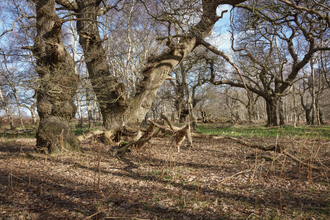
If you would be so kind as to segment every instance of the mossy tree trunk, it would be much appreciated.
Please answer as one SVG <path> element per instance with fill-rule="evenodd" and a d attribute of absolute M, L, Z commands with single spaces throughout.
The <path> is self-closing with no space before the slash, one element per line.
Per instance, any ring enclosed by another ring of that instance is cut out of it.
<path fill-rule="evenodd" d="M 37 65 L 36 70 L 39 76 L 39 86 L 37 100 L 37 108 L 40 118 L 40 124 L 36 135 L 37 139 L 37 149 L 41 151 L 47 152 L 52 154 L 61 152 L 63 150 L 71 150 L 81 151 L 80 142 L 70 130 L 69 123 L 76 113 L 76 106 L 74 105 L 73 98 L 77 89 L 79 77 L 75 73 L 75 63 L 66 49 L 63 44 L 61 34 L 62 21 L 57 16 L 55 8 L 55 0 L 35 0 L 37 16 L 37 35 L 35 39 L 35 43 L 33 49 L 33 54 L 37 61 Z"/>

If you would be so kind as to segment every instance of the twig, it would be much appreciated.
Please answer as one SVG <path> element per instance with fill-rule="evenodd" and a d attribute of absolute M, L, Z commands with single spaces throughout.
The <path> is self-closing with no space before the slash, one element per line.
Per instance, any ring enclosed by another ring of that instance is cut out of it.
<path fill-rule="evenodd" d="M 98 214 L 104 211 L 104 210 L 100 211 L 99 211 L 90 216 L 85 218 L 84 220 L 85 220 L 89 219 Z"/>
<path fill-rule="evenodd" d="M 239 172 L 231 176 L 227 177 L 218 183 L 221 184 L 230 179 L 243 173 L 250 172 L 258 168 L 260 165 L 258 166 L 254 169 L 250 169 L 242 171 Z"/>

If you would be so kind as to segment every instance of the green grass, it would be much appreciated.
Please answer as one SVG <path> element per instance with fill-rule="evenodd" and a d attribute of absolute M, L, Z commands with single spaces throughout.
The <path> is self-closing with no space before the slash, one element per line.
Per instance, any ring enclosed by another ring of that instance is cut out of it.
<path fill-rule="evenodd" d="M 290 125 L 280 127 L 270 128 L 265 126 L 257 125 L 239 125 L 217 124 L 203 124 L 197 126 L 197 132 L 204 134 L 211 135 L 226 135 L 236 137 L 249 137 L 247 138 L 255 137 L 264 138 L 285 137 L 289 136 L 292 137 L 298 137 L 320 138 L 326 141 L 330 140 L 330 126 L 298 126 L 295 128 Z M 89 129 L 88 123 L 84 123 L 82 129 L 76 126 L 74 131 L 72 130 L 76 135 L 80 135 L 84 133 L 88 133 L 90 131 L 99 129 L 102 125 L 102 123 L 97 123 L 93 129 Z M 13 138 L 21 137 L 22 138 L 35 138 L 36 132 L 29 132 L 29 133 L 17 135 L 4 134 L 0 135 L 0 137 Z M 25 129 L 37 129 L 37 127 L 30 126 Z M 71 129 L 73 128 L 73 125 L 70 125 Z"/>
<path fill-rule="evenodd" d="M 30 129 L 35 129 L 35 131 L 33 132 L 29 132 L 22 134 L 16 135 L 18 134 L 0 134 L 0 138 L 12 138 L 14 139 L 19 137 L 20 138 L 36 138 L 36 132 L 38 128 L 38 126 L 32 125 L 28 125 L 30 126 L 25 126 L 25 129 L 29 130 Z M 73 132 L 77 135 L 80 135 L 84 133 L 88 133 L 90 131 L 96 130 L 100 128 L 102 125 L 102 123 L 98 123 L 91 129 L 89 129 L 89 127 L 88 123 L 84 123 L 81 129 L 76 125 L 75 124 L 75 129 L 73 129 L 74 127 L 72 123 L 70 123 L 70 127 L 72 132 Z M 16 131 L 8 131 L 13 133 Z M 16 128 L 19 130 L 20 130 L 20 128 Z M 3 129 L 1 127 L 0 131 L 1 130 Z M 4 130 L 6 127 L 3 128 Z M 6 128 L 9 129 L 9 128 L 10 127 Z"/>
<path fill-rule="evenodd" d="M 99 129 L 102 125 L 102 123 L 96 123 L 96 125 L 92 128 L 90 130 L 88 123 L 84 123 L 82 127 L 80 129 L 76 124 L 74 133 L 77 135 L 82 135 L 84 133 L 88 133 L 89 131 L 93 131 Z M 71 125 L 70 127 L 72 127 Z"/>
<path fill-rule="evenodd" d="M 258 125 L 251 126 L 237 125 L 231 126 L 233 125 L 210 124 L 205 125 L 199 125 L 197 129 L 198 132 L 209 135 L 227 135 L 239 137 L 264 137 L 262 138 L 271 137 L 282 137 L 286 136 L 295 137 L 309 137 L 313 138 L 318 137 L 326 140 L 330 140 L 330 126 L 321 126 L 317 127 L 307 126 L 298 126 L 295 128 L 289 125 L 287 126 L 270 128 L 265 126 L 256 126 Z"/>

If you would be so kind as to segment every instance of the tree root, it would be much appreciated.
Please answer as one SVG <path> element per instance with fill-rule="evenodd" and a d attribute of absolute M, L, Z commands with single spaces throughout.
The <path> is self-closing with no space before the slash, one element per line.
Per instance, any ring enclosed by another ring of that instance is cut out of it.
<path fill-rule="evenodd" d="M 140 131 L 138 131 L 138 132 L 134 139 L 128 143 L 128 144 L 121 148 L 117 149 L 116 149 L 112 152 L 112 156 L 118 156 L 116 155 L 122 156 L 132 145 L 136 145 L 140 142 L 145 142 L 149 141 L 151 137 L 150 138 L 145 140 L 140 138 L 144 137 L 143 136 L 143 133 Z"/>
<path fill-rule="evenodd" d="M 102 135 L 104 132 L 104 130 L 98 129 L 99 130 L 92 131 L 87 134 L 83 134 L 78 136 L 77 137 L 79 141 L 82 141 L 87 139 L 98 135 Z"/>

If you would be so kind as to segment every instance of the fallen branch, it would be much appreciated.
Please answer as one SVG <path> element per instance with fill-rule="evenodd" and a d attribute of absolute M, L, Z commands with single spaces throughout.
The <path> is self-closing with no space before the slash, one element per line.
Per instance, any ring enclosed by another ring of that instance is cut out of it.
<path fill-rule="evenodd" d="M 143 134 L 141 131 L 138 131 L 138 132 L 134 139 L 131 141 L 126 145 L 121 148 L 117 149 L 116 149 L 112 152 L 112 156 L 117 156 L 119 153 L 121 157 L 126 151 L 127 151 L 129 147 L 136 144 L 140 141 L 145 141 L 145 142 L 149 141 L 151 137 L 147 140 L 140 140 Z"/>
<path fill-rule="evenodd" d="M 149 139 L 150 141 L 150 139 L 153 135 L 155 131 L 155 126 L 154 124 L 150 124 L 149 128 L 148 129 L 139 139 L 144 140 Z M 144 141 L 140 141 L 140 142 L 136 144 L 136 147 L 140 149 L 143 147 L 145 147 L 143 146 L 147 143 Z"/>
<path fill-rule="evenodd" d="M 28 129 L 30 130 L 25 130 L 13 132 L 10 132 L 6 131 L 0 132 L 0 134 L 11 134 L 9 135 L 24 134 L 34 132 L 37 130 L 33 129 Z"/>
<path fill-rule="evenodd" d="M 260 145 L 253 143 L 248 142 L 241 139 L 236 138 L 232 137 L 225 136 L 223 139 L 229 139 L 241 144 L 248 147 L 253 148 L 259 149 L 265 151 L 274 151 L 279 153 L 283 153 L 285 151 L 285 147 L 281 145 L 277 144 L 273 145 Z"/>
<path fill-rule="evenodd" d="M 234 175 L 227 177 L 220 181 L 219 184 L 221 184 L 229 180 L 234 177 L 239 175 L 242 174 L 253 171 L 259 167 L 259 166 L 253 169 L 250 169 L 242 171 L 239 172 L 234 174 Z"/>
<path fill-rule="evenodd" d="M 167 135 L 165 134 L 173 135 L 175 131 L 171 129 L 167 128 L 164 126 L 160 125 L 157 123 L 149 119 L 148 121 L 152 124 L 159 129 L 162 134 Z M 159 133 L 158 131 L 157 134 Z"/>
<path fill-rule="evenodd" d="M 302 160 L 291 154 L 286 150 L 285 146 L 279 144 L 269 145 L 260 145 L 253 143 L 248 142 L 241 139 L 236 138 L 227 136 L 213 136 L 201 134 L 192 133 L 194 134 L 192 136 L 196 138 L 202 138 L 221 139 L 228 139 L 248 147 L 257 149 L 265 151 L 271 151 L 281 153 L 286 156 L 290 158 L 294 161 L 303 165 L 307 167 L 309 167 L 316 170 L 321 170 L 322 168 L 323 167 L 314 166 L 314 165 L 303 162 Z M 327 168 L 325 169 L 330 170 L 330 168 L 326 167 L 323 168 Z"/>
<path fill-rule="evenodd" d="M 161 118 L 165 120 L 169 126 L 170 126 L 171 130 L 176 131 L 180 129 L 179 127 L 173 126 L 173 125 L 169 119 L 168 118 L 168 117 L 163 114 L 161 114 Z"/>
<path fill-rule="evenodd" d="M 161 117 L 162 118 L 167 122 L 170 128 L 170 129 L 156 123 L 151 120 L 148 121 L 153 124 L 158 128 L 160 129 L 163 134 L 167 134 L 172 135 L 174 139 L 176 144 L 175 146 L 178 150 L 179 153 L 180 151 L 180 147 L 185 139 L 187 138 L 187 139 L 189 143 L 188 147 L 191 147 L 192 145 L 192 137 L 190 129 L 190 124 L 188 124 L 180 128 L 180 127 L 173 126 L 171 122 L 166 116 L 162 114 Z"/>

